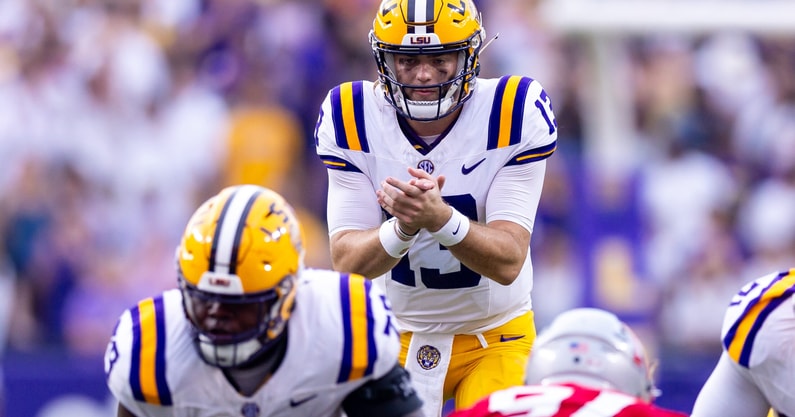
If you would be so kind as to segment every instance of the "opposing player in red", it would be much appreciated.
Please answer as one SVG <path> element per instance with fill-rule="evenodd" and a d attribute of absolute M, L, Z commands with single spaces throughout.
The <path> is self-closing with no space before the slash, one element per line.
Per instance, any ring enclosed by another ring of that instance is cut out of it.
<path fill-rule="evenodd" d="M 528 365 L 527 378 L 528 385 L 514 387 L 495 392 L 470 408 L 453 413 L 450 417 L 657 417 L 683 417 L 687 415 L 653 406 L 652 402 L 659 392 L 654 385 L 644 348 L 631 329 L 613 314 L 603 310 L 592 308 L 579 308 L 565 312 L 556 318 L 547 329 L 539 335 Z"/>

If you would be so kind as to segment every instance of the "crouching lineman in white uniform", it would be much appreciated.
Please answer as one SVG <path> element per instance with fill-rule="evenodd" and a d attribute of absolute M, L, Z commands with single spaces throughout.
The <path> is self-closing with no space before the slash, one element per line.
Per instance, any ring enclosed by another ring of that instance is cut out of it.
<path fill-rule="evenodd" d="M 715 368 L 700 392 L 695 403 L 692 417 L 763 417 L 769 414 L 782 417 L 795 417 L 795 298 L 791 296 L 795 291 L 795 268 L 759 278 L 745 285 L 732 299 L 725 314 L 722 331 L 723 352 Z"/>
<path fill-rule="evenodd" d="M 357 416 L 421 416 L 421 404 L 404 369 L 398 363 L 399 339 L 386 297 L 361 276 L 322 270 L 304 269 L 302 235 L 293 210 L 279 194 L 261 187 L 248 185 L 226 188 L 203 204 L 192 216 L 177 251 L 178 288 L 143 300 L 121 315 L 104 357 L 108 386 L 119 402 L 118 416 L 169 416 L 182 417 L 239 416 L 246 417 L 287 416 Z"/>
<path fill-rule="evenodd" d="M 683 414 L 656 407 L 652 403 L 659 393 L 654 385 L 644 348 L 630 328 L 613 314 L 603 310 L 592 308 L 578 308 L 562 313 L 538 337 L 527 369 L 527 381 L 529 385 L 510 388 L 493 393 L 469 409 L 456 412 L 450 417 L 496 417 L 519 416 L 547 417 L 568 416 L 609 417 L 687 417 Z"/>

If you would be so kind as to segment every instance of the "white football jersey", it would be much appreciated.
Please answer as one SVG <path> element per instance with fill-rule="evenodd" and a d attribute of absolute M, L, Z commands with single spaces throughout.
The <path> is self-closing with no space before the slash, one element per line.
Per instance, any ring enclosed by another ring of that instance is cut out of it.
<path fill-rule="evenodd" d="M 733 298 L 725 315 L 722 331 L 722 339 L 724 351 L 761 392 L 774 410 L 781 415 L 795 416 L 795 397 L 793 390 L 795 379 L 795 313 L 792 295 L 795 291 L 795 268 L 788 271 L 768 275 L 757 279 L 745 285 Z"/>
<path fill-rule="evenodd" d="M 238 393 L 225 377 L 220 369 L 203 362 L 196 349 L 190 324 L 183 311 L 182 296 L 179 290 L 169 290 L 156 297 L 143 300 L 121 315 L 105 356 L 105 366 L 108 386 L 116 398 L 137 416 L 212 417 L 341 416 L 341 403 L 347 395 L 368 381 L 380 378 L 396 366 L 400 344 L 386 297 L 374 284 L 360 276 L 312 269 L 304 271 L 298 285 L 294 311 L 288 321 L 287 350 L 282 362 L 274 374 L 250 398 Z"/>
<path fill-rule="evenodd" d="M 430 145 L 404 128 L 378 85 L 368 81 L 347 82 L 332 89 L 323 103 L 315 133 L 317 152 L 331 175 L 365 175 L 371 185 L 366 195 L 357 190 L 344 189 L 347 195 L 329 195 L 329 213 L 334 212 L 334 204 L 347 204 L 342 216 L 329 214 L 329 233 L 351 229 L 364 230 L 378 227 L 387 217 L 376 202 L 376 192 L 387 175 L 408 181 L 407 167 L 417 167 L 435 176 L 442 174 L 447 178 L 441 194 L 447 202 L 473 221 L 487 223 L 496 220 L 507 220 L 520 224 L 532 233 L 544 169 L 534 169 L 533 163 L 542 164 L 555 151 L 557 129 L 549 98 L 538 82 L 527 77 L 508 76 L 497 79 L 478 79 L 472 97 L 465 103 L 459 116 L 448 131 Z M 531 309 L 532 267 L 529 252 L 518 278 L 507 287 L 481 276 L 463 265 L 423 229 L 411 249 L 385 277 L 386 291 L 395 311 L 401 330 L 458 334 L 482 332 L 498 326 Z M 522 192 L 505 191 L 517 183 Z"/>

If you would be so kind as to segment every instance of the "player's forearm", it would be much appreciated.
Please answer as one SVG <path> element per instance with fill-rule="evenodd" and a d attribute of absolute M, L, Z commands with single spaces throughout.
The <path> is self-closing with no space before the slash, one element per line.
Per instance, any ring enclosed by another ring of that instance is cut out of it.
<path fill-rule="evenodd" d="M 333 268 L 338 271 L 357 273 L 371 279 L 383 275 L 397 264 L 399 260 L 386 253 L 379 239 L 378 229 L 362 231 L 356 231 L 352 230 L 340 232 L 331 237 L 331 255 Z"/>
<path fill-rule="evenodd" d="M 447 248 L 455 257 L 470 269 L 503 285 L 510 285 L 518 276 L 528 255 L 530 233 L 514 223 L 503 221 L 497 221 L 488 226 L 472 222 L 468 233 L 464 240 L 458 244 Z"/>

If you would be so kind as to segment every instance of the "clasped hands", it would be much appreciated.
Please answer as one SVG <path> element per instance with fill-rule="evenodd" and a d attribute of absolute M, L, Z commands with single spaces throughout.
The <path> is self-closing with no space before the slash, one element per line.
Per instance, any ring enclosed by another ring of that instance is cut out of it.
<path fill-rule="evenodd" d="M 441 195 L 441 190 L 445 182 L 445 177 L 441 175 L 435 177 L 420 169 L 408 167 L 408 173 L 413 177 L 406 182 L 390 176 L 381 181 L 381 189 L 376 191 L 377 200 L 380 206 L 390 214 L 398 219 L 398 226 L 405 233 L 411 235 L 415 234 L 421 229 L 426 229 L 431 232 L 439 230 L 452 217 L 452 209 L 444 200 Z"/>

